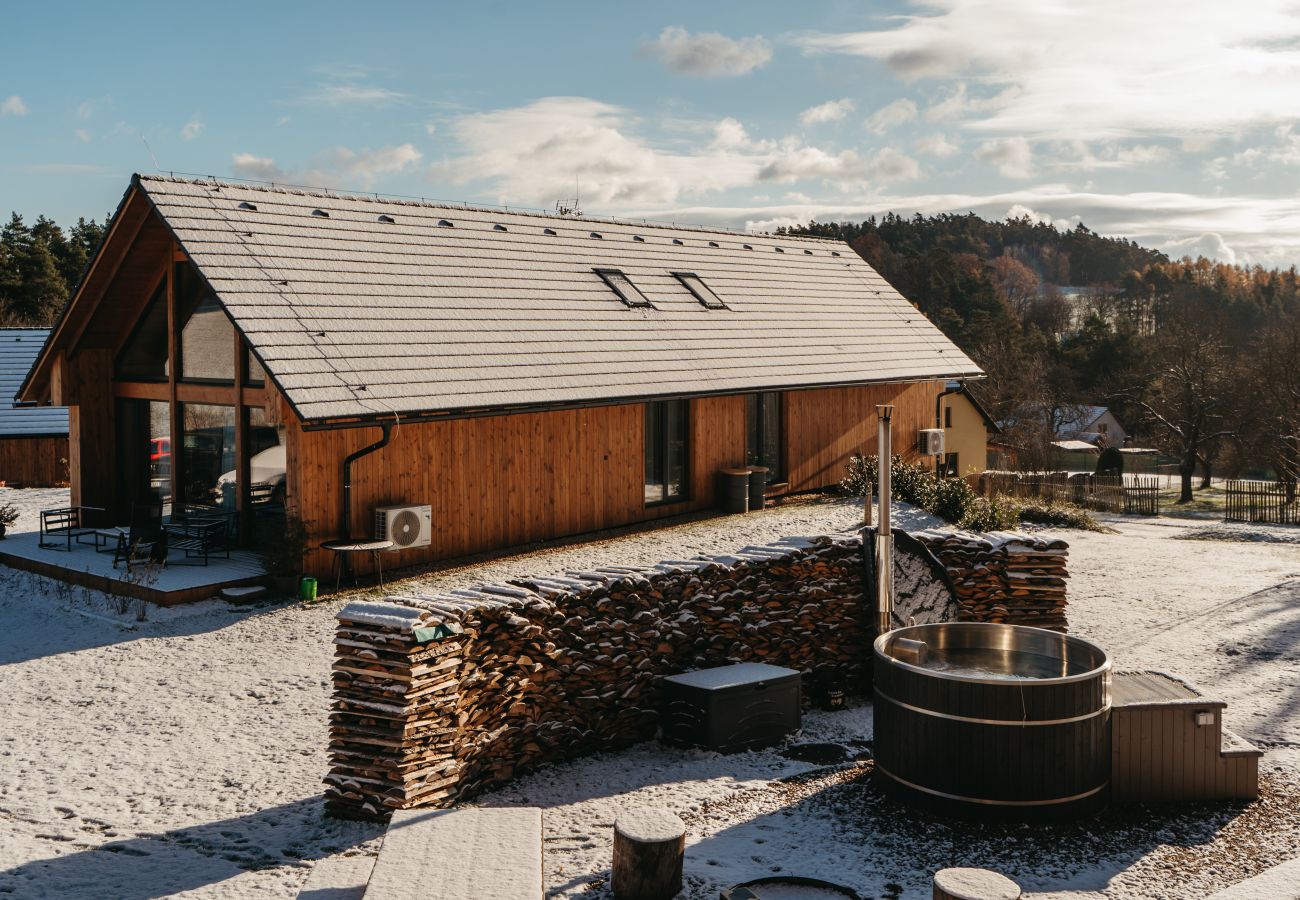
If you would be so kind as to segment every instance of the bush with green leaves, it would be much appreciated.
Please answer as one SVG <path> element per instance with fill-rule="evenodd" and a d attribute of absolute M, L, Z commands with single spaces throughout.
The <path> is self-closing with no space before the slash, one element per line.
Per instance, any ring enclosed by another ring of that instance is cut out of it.
<path fill-rule="evenodd" d="M 964 479 L 939 477 L 923 463 L 910 463 L 896 455 L 891 463 L 891 484 L 893 499 L 919 507 L 949 522 L 974 531 L 987 532 L 1012 529 L 1025 522 L 1091 530 L 1104 530 L 1086 510 L 1063 503 L 1024 502 L 1002 495 L 987 498 L 979 495 Z M 840 491 L 847 496 L 862 497 L 875 492 L 878 482 L 878 462 L 875 456 L 855 456 L 850 459 L 845 476 L 840 483 Z"/>

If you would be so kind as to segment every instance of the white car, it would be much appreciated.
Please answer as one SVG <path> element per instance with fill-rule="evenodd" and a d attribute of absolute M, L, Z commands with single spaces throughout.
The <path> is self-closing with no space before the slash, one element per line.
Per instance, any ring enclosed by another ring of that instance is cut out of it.
<path fill-rule="evenodd" d="M 254 455 L 250 460 L 250 484 L 255 488 L 262 486 L 270 486 L 269 495 L 257 499 L 266 501 L 283 502 L 285 488 L 286 468 L 286 449 L 284 444 L 276 444 Z M 237 473 L 233 470 L 220 475 L 215 492 L 222 496 L 229 493 L 233 496 Z"/>

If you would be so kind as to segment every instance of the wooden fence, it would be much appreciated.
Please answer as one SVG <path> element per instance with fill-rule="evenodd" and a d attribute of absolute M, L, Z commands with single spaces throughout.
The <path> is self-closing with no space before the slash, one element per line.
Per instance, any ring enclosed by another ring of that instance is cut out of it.
<path fill-rule="evenodd" d="M 1142 515 L 1157 515 L 1159 511 L 1159 479 L 1154 476 L 1097 476 L 1080 474 L 1052 473 L 985 472 L 979 476 L 977 490 L 984 496 L 1002 495 L 1020 499 L 1032 499 L 1047 502 L 1064 502 L 1098 511 Z"/>
<path fill-rule="evenodd" d="M 1229 480 L 1225 487 L 1225 521 L 1284 524 L 1300 524 L 1300 503 L 1297 496 L 1297 485 L 1293 483 L 1237 480 Z"/>

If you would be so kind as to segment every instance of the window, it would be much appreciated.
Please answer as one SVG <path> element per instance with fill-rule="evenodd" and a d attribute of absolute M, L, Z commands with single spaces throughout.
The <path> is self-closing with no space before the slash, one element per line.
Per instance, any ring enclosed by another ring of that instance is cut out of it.
<path fill-rule="evenodd" d="M 783 395 L 779 392 L 766 392 L 747 395 L 746 426 L 746 465 L 763 466 L 769 468 L 768 483 L 775 483 L 784 480 L 783 453 L 783 420 L 782 407 Z"/>
<path fill-rule="evenodd" d="M 645 403 L 645 471 L 644 498 L 647 505 L 687 499 L 688 410 L 690 401 L 672 400 Z"/>
<path fill-rule="evenodd" d="M 228 383 L 235 382 L 234 328 L 232 323 L 214 294 L 202 283 L 193 267 L 187 263 L 177 265 L 175 272 L 175 288 L 178 320 L 181 324 L 180 345 L 180 374 L 183 380 Z"/>
<path fill-rule="evenodd" d="M 246 359 L 245 364 L 245 384 L 249 386 L 264 386 L 266 379 L 265 370 L 245 341 L 244 350 Z"/>
<path fill-rule="evenodd" d="M 165 284 L 158 288 L 136 325 L 128 341 L 118 356 L 116 368 L 116 377 L 128 380 L 151 381 L 166 381 L 169 377 L 167 304 Z"/>
<path fill-rule="evenodd" d="M 1108 434 L 1108 423 L 1098 423 L 1098 433 L 1104 435 Z"/>
<path fill-rule="evenodd" d="M 718 295 L 695 273 L 681 272 L 672 273 L 706 309 L 728 309 L 726 305 Z"/>
<path fill-rule="evenodd" d="M 620 269 L 593 269 L 620 298 L 628 306 L 634 308 L 656 308 Z"/>
<path fill-rule="evenodd" d="M 179 490 L 182 502 L 186 505 L 213 507 L 232 514 L 236 505 L 235 406 L 185 403 L 181 407 L 181 441 Z"/>
<path fill-rule="evenodd" d="M 952 406 L 945 406 L 944 411 L 944 428 L 952 428 L 953 426 Z"/>

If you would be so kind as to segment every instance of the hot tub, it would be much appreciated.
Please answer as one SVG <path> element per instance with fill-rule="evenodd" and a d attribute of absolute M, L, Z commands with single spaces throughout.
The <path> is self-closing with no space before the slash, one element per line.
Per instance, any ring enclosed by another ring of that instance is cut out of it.
<path fill-rule="evenodd" d="M 1089 813 L 1105 805 L 1110 772 L 1110 659 L 1102 649 L 1082 639 L 1048 630 L 1009 625 L 964 622 L 910 626 L 882 634 L 874 643 L 874 704 L 876 772 L 891 790 L 948 810 L 977 815 L 996 812 L 1018 818 L 1058 817 Z"/>

